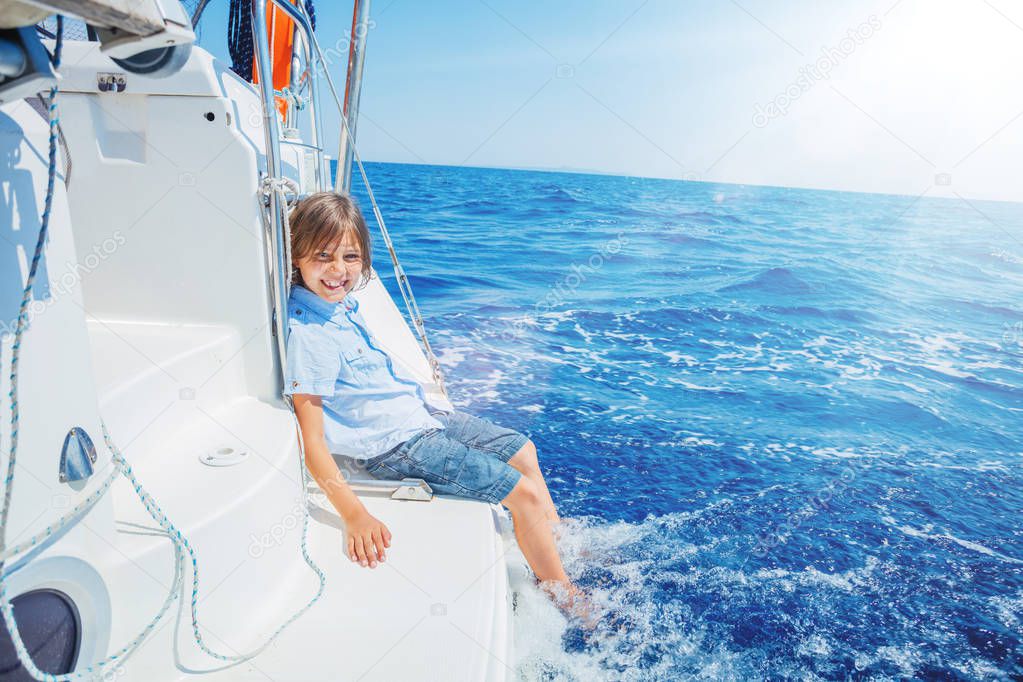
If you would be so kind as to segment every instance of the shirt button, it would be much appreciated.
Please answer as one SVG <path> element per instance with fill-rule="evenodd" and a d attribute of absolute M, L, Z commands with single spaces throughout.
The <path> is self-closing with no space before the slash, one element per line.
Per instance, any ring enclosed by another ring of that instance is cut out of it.
<path fill-rule="evenodd" d="M 292 383 L 292 387 L 294 388 L 298 387 L 299 383 L 300 382 L 294 381 Z"/>
<path fill-rule="evenodd" d="M 296 315 L 300 315 L 302 314 L 302 310 L 301 309 L 297 309 L 296 311 Z"/>
<path fill-rule="evenodd" d="M 361 348 L 358 348 L 358 353 L 362 354 L 363 352 L 363 348 L 359 347 Z"/>

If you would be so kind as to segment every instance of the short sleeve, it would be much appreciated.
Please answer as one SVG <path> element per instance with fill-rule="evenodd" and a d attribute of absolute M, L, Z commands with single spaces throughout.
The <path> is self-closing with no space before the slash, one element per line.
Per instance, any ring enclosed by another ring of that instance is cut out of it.
<path fill-rule="evenodd" d="M 284 395 L 305 394 L 324 396 L 334 395 L 336 381 L 340 371 L 340 356 L 326 329 L 318 325 L 296 324 L 290 326 L 287 348 L 287 368 L 285 374 Z"/>

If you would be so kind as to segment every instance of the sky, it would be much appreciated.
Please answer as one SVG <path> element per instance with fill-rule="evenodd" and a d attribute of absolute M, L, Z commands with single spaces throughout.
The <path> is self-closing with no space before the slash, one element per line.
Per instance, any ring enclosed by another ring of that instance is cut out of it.
<path fill-rule="evenodd" d="M 515 2 L 508 0 L 373 0 L 357 141 L 364 160 L 579 171 L 749 184 L 1023 201 L 1023 5 L 1007 0 L 689 0 L 652 0 Z M 351 2 L 317 2 L 318 38 L 323 48 L 346 54 L 351 28 Z M 203 19 L 202 46 L 225 59 L 226 0 L 214 0 Z M 331 66 L 334 80 L 343 88 L 344 57 Z M 325 128 L 332 136 L 338 125 L 337 116 L 326 116 Z"/>

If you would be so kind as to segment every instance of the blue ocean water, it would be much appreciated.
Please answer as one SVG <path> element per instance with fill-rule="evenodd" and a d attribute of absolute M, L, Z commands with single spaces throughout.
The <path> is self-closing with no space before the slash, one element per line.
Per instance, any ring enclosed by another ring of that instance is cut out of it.
<path fill-rule="evenodd" d="M 519 672 L 526 679 L 844 678 L 1023 679 L 1023 205 L 559 173 L 369 163 L 370 179 L 418 298 L 457 406 L 530 434 L 567 527 L 561 542 L 568 572 L 618 617 L 586 638 L 571 630 L 539 599 L 521 605 L 516 634 Z M 386 254 L 378 248 L 375 266 L 396 293 Z"/>

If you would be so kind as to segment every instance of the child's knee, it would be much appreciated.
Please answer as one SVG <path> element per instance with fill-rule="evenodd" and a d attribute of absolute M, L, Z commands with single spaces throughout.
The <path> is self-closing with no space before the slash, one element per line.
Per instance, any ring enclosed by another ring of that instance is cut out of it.
<path fill-rule="evenodd" d="M 530 474 L 539 471 L 538 455 L 535 445 L 531 440 L 528 440 L 508 462 L 512 466 L 524 473 Z"/>
<path fill-rule="evenodd" d="M 539 507 L 542 501 L 540 490 L 536 483 L 526 476 L 521 476 L 516 484 L 504 500 L 502 500 L 502 504 L 513 511 L 527 510 L 535 507 Z"/>

